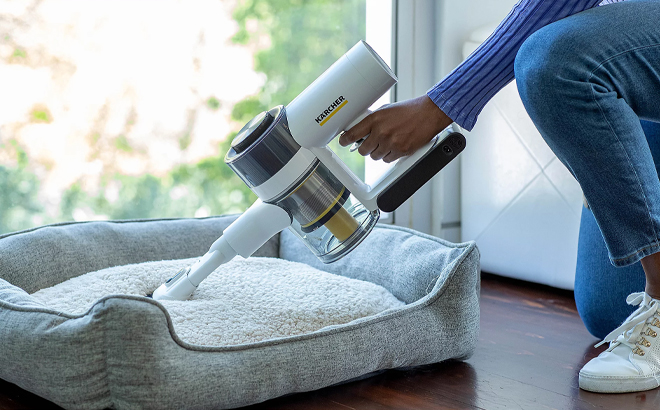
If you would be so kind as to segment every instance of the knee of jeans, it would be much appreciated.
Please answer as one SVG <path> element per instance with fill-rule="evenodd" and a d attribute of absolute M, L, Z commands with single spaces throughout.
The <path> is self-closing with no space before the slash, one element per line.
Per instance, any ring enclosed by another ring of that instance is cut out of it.
<path fill-rule="evenodd" d="M 573 49 L 570 45 L 573 35 L 572 33 L 545 27 L 532 34 L 521 46 L 516 56 L 514 66 L 515 77 L 520 95 L 527 108 L 532 108 L 544 103 L 556 102 L 556 98 L 560 96 L 560 91 L 565 80 L 569 80 L 575 72 L 577 61 L 571 61 L 574 57 L 574 53 L 566 51 Z"/>

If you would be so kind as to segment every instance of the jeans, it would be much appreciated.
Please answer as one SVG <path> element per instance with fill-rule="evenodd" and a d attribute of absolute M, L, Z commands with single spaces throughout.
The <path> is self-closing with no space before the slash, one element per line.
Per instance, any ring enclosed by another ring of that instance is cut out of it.
<path fill-rule="evenodd" d="M 660 180 L 640 119 L 660 123 L 660 0 L 630 0 L 588 10 L 550 24 L 529 37 L 518 52 L 515 64 L 515 71 L 519 92 L 528 113 L 549 146 L 580 184 L 590 208 L 582 217 L 586 232 L 581 237 L 580 252 L 576 282 L 576 299 L 585 323 L 596 336 L 603 336 L 626 318 L 625 295 L 631 292 L 644 290 L 644 277 L 638 262 L 641 258 L 660 251 Z M 603 262 L 608 259 L 615 267 L 634 266 L 618 271 Z M 603 242 L 597 245 L 595 229 L 600 231 Z M 588 234 L 592 245 L 586 249 Z"/>
<path fill-rule="evenodd" d="M 515 72 L 520 95 L 531 118 L 551 149 L 579 182 L 604 238 L 610 259 L 615 266 L 626 266 L 660 250 L 660 184 L 640 119 L 660 122 L 660 0 L 630 0 L 587 10 L 546 26 L 529 37 L 517 54 Z"/>
<path fill-rule="evenodd" d="M 625 299 L 629 293 L 642 291 L 645 286 L 645 275 L 640 262 L 628 266 L 617 268 L 610 263 L 604 240 L 593 215 L 590 209 L 583 208 L 579 235 L 578 254 L 575 281 L 575 299 L 578 311 L 588 331 L 593 335 L 601 339 L 620 324 L 633 312 L 635 308 L 626 304 Z M 660 124 L 642 121 L 642 125 L 652 153 L 658 174 L 660 175 Z"/>

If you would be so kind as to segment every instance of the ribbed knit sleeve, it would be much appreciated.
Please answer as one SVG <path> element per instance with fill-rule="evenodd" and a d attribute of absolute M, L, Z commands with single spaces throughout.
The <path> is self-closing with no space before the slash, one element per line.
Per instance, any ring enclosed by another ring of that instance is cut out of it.
<path fill-rule="evenodd" d="M 523 42 L 535 31 L 555 21 L 598 5 L 604 0 L 520 0 L 487 40 L 460 65 L 426 93 L 437 106 L 454 121 L 467 130 L 472 130 L 479 114 L 488 101 L 501 89 L 514 79 L 514 63 L 516 55 Z"/>

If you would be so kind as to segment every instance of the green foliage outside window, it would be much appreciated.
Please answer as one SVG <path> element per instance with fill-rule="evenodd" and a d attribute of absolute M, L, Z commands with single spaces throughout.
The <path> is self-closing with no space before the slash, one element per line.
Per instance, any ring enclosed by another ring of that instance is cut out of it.
<path fill-rule="evenodd" d="M 242 122 L 248 121 L 258 113 L 277 105 L 286 105 L 292 100 L 359 40 L 363 39 L 366 28 L 366 6 L 364 0 L 346 0 L 342 1 L 322 0 L 245 0 L 234 10 L 234 18 L 239 24 L 239 30 L 232 40 L 240 44 L 249 44 L 264 36 L 270 37 L 271 47 L 255 53 L 256 70 L 265 73 L 268 80 L 257 97 L 247 99 L 235 105 L 232 114 L 233 119 Z M 349 167 L 360 176 L 364 177 L 364 160 L 357 154 L 350 154 L 334 140 L 330 146 Z M 247 30 L 250 21 L 258 21 L 257 29 L 253 31 Z"/>
<path fill-rule="evenodd" d="M 37 196 L 39 188 L 39 182 L 37 177 L 27 169 L 28 159 L 25 151 L 21 149 L 15 141 L 11 141 L 10 144 L 16 156 L 17 167 L 8 167 L 0 166 L 0 233 L 13 231 L 33 226 L 35 221 L 32 219 L 41 212 L 42 208 L 38 201 Z"/>
<path fill-rule="evenodd" d="M 17 167 L 0 167 L 0 233 L 23 229 L 46 223 L 72 220 L 75 209 L 89 209 L 93 214 L 115 219 L 178 217 L 190 217 L 203 208 L 208 215 L 241 212 L 257 198 L 224 163 L 224 156 L 234 135 L 229 135 L 219 146 L 216 154 L 197 163 L 180 165 L 161 177 L 152 175 L 132 176 L 113 174 L 104 176 L 95 194 L 87 193 L 78 182 L 69 187 L 62 195 L 59 216 L 46 216 L 38 200 L 39 180 L 28 168 L 29 159 L 16 143 Z M 239 102 L 233 108 L 231 117 L 241 125 L 263 110 L 281 104 L 287 104 L 338 58 L 359 40 L 365 37 L 365 0 L 245 0 L 236 6 L 233 15 L 240 28 L 232 40 L 236 43 L 249 46 L 258 50 L 254 57 L 256 70 L 265 74 L 268 79 L 258 93 Z M 364 161 L 358 154 L 348 154 L 344 148 L 339 154 L 358 175 L 364 176 Z M 113 142 L 113 149 L 123 152 L 131 152 L 132 148 L 124 136 L 119 136 Z M 205 109 L 217 110 L 220 102 L 213 96 L 204 101 Z M 36 110 L 33 114 L 35 121 L 48 122 L 49 113 Z M 186 131 L 179 139 L 181 149 L 185 149 L 190 143 L 191 136 Z M 338 144 L 334 141 L 332 148 L 338 150 Z"/>

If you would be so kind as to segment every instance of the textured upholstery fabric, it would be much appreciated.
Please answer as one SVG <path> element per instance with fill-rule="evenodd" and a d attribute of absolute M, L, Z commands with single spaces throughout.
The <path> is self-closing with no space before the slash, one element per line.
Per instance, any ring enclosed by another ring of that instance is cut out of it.
<path fill-rule="evenodd" d="M 280 234 L 280 258 L 304 263 L 316 268 L 332 273 L 375 283 L 384 287 L 400 300 L 410 304 L 429 294 L 438 279 L 447 280 L 444 275 L 463 261 L 466 251 L 474 249 L 473 243 L 455 244 L 409 229 L 387 225 L 379 225 L 357 248 L 340 260 L 331 264 L 323 264 L 310 252 L 306 250 L 305 245 L 288 230 L 284 231 Z M 455 298 L 452 303 L 459 303 L 461 298 Z"/>
<path fill-rule="evenodd" d="M 85 315 L 71 316 L 43 308 L 28 293 L 89 271 L 122 264 L 202 255 L 233 217 L 194 220 L 138 221 L 118 223 L 86 223 L 48 227 L 0 237 L 0 377 L 70 409 L 196 408 L 201 409 L 238 407 L 294 392 L 309 391 L 384 369 L 418 365 L 469 357 L 475 348 L 479 327 L 479 255 L 474 243 L 452 244 L 405 229 L 377 227 L 364 244 L 341 261 L 323 266 L 287 231 L 261 248 L 259 256 L 277 256 L 310 264 L 324 270 L 377 283 L 408 304 L 401 308 L 303 335 L 227 347 L 201 347 L 182 342 L 174 332 L 168 314 L 158 302 L 142 297 L 117 295 L 100 299 Z"/>
<path fill-rule="evenodd" d="M 243 258 L 238 257 L 219 267 L 195 289 L 190 299 L 184 301 L 160 300 L 172 319 L 175 333 L 187 343 L 213 347 L 236 345 L 310 333 L 328 326 L 348 323 L 359 318 L 375 315 L 386 310 L 404 307 L 405 303 L 397 299 L 385 288 L 376 284 L 329 273 L 304 264 L 278 258 L 258 257 Z M 177 272 L 194 264 L 198 258 L 189 258 L 170 261 L 155 261 L 111 267 L 82 275 L 32 294 L 32 298 L 52 309 L 75 315 L 85 314 L 100 298 L 118 294 L 141 296 L 149 295 Z"/>
<path fill-rule="evenodd" d="M 180 259 L 201 256 L 238 215 L 195 219 L 138 220 L 134 221 L 69 223 L 44 227 L 0 236 L 0 277 L 30 293 L 85 273 L 109 267 L 149 261 Z M 257 252 L 254 256 L 278 257 L 278 236 L 273 238 Z"/>

